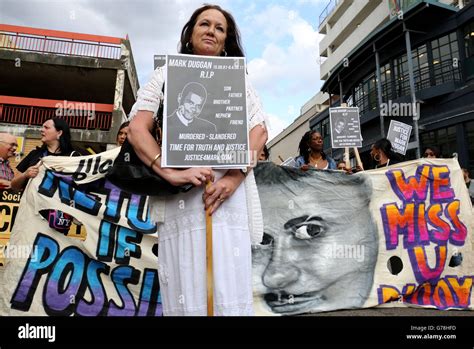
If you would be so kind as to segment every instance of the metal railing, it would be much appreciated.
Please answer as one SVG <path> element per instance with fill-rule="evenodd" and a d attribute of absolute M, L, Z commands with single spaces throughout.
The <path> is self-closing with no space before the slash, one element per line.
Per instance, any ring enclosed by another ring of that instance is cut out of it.
<path fill-rule="evenodd" d="M 461 81 L 461 72 L 460 68 L 454 66 L 452 60 L 448 60 L 434 65 L 421 68 L 414 71 L 415 90 L 418 91 L 450 82 L 457 82 Z M 388 80 L 382 84 L 382 91 L 384 92 L 382 98 L 384 102 L 388 102 L 388 100 L 400 98 L 401 97 L 410 95 L 409 75 L 406 73 L 396 81 Z M 364 94 L 357 99 L 355 103 L 360 109 L 360 114 L 376 109 L 378 101 L 376 95 L 376 90 L 373 89 Z"/>
<path fill-rule="evenodd" d="M 415 90 L 418 91 L 452 81 L 457 82 L 461 80 L 461 73 L 460 68 L 454 66 L 452 60 L 449 60 L 421 68 L 414 71 Z M 410 94 L 409 76 L 407 72 L 398 81 L 395 81 L 395 97 L 401 97 Z"/>
<path fill-rule="evenodd" d="M 58 108 L 51 108 L 31 106 L 0 104 L 0 122 L 5 123 L 21 125 L 40 126 L 47 120 L 51 118 L 57 117 L 65 120 L 71 128 L 82 129 L 92 129 L 109 130 L 112 122 L 112 113 L 110 112 L 87 111 L 81 110 L 68 110 L 63 113 L 58 115 Z"/>
<path fill-rule="evenodd" d="M 90 42 L 81 40 L 69 39 L 53 38 L 46 36 L 39 36 L 20 33 L 11 33 L 0 31 L 0 49 L 6 49 L 16 51 L 21 51 L 36 52 L 72 56 L 90 57 L 94 58 L 113 59 L 120 59 L 121 53 L 121 49 L 120 45 L 114 45 L 97 42 Z"/>
<path fill-rule="evenodd" d="M 330 0 L 328 4 L 325 8 L 321 13 L 319 17 L 319 23 L 318 28 L 323 23 L 325 19 L 329 16 L 340 1 L 341 0 Z"/>

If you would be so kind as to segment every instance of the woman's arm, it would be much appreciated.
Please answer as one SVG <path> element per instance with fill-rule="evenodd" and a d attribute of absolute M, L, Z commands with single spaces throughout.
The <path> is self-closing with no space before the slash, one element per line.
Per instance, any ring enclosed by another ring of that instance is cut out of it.
<path fill-rule="evenodd" d="M 12 190 L 17 192 L 23 189 L 26 183 L 30 178 L 34 178 L 38 175 L 39 171 L 39 168 L 41 164 L 39 160 L 36 165 L 31 166 L 23 173 L 18 174 L 20 175 L 15 176 L 13 180 L 11 182 L 11 188 Z"/>
<path fill-rule="evenodd" d="M 9 181 L 5 179 L 0 179 L 0 190 L 6 189 L 10 189 L 11 187 L 11 181 Z"/>
<path fill-rule="evenodd" d="M 191 183 L 196 186 L 200 186 L 209 180 L 214 181 L 214 175 L 212 169 L 208 168 L 192 168 L 181 170 L 161 167 L 161 154 L 162 150 L 150 132 L 153 128 L 153 112 L 149 111 L 138 111 L 136 115 L 129 124 L 129 131 L 127 135 L 128 140 L 143 163 L 150 166 L 153 163 L 152 169 L 171 184 L 176 186 Z"/>

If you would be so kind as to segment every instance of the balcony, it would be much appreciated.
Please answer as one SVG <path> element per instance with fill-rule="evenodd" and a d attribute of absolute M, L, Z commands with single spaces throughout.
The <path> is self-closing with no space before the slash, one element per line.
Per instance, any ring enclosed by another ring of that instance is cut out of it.
<path fill-rule="evenodd" d="M 328 16 L 330 15 L 337 5 L 341 0 L 330 0 L 328 4 L 325 8 L 321 13 L 319 17 L 319 23 L 318 27 L 322 26 L 321 25 Z"/>
<path fill-rule="evenodd" d="M 121 55 L 121 45 L 122 39 L 118 38 L 103 36 L 68 32 L 10 25 L 0 24 L 0 49 L 5 49 L 15 51 L 19 51 L 71 56 L 96 58 L 116 60 L 120 59 Z"/>
<path fill-rule="evenodd" d="M 20 97 L 0 96 L 0 123 L 34 126 L 40 126 L 47 120 L 51 118 L 57 117 L 65 120 L 72 129 L 77 129 L 100 130 L 107 131 L 111 129 L 112 120 L 113 104 L 104 104 L 55 100 L 26 98 Z"/>

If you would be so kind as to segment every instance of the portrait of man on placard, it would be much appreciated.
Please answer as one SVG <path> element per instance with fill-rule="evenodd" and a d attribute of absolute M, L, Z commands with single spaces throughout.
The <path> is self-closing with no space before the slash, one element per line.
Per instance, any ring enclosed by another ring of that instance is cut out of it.
<path fill-rule="evenodd" d="M 345 121 L 344 117 L 338 117 L 337 119 L 336 117 L 335 123 L 334 130 L 337 135 L 343 135 L 345 134 L 346 124 L 346 119 Z"/>
<path fill-rule="evenodd" d="M 167 118 L 168 129 L 171 135 L 175 133 L 173 131 L 186 132 L 213 133 L 217 132 L 216 125 L 213 123 L 200 117 L 202 111 L 207 99 L 207 92 L 205 88 L 201 83 L 191 82 L 186 84 L 178 95 L 177 99 L 178 103 L 178 108 Z"/>

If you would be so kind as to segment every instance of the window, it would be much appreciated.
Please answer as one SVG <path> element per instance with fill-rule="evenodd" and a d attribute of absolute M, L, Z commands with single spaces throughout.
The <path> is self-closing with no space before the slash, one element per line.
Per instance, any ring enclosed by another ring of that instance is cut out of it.
<path fill-rule="evenodd" d="M 432 60 L 435 82 L 435 86 L 450 81 L 460 79 L 459 70 L 457 67 L 459 58 L 459 54 L 457 41 L 456 32 L 452 32 L 452 33 L 431 41 L 433 60 Z"/>
<path fill-rule="evenodd" d="M 312 129 L 314 130 L 320 133 L 321 133 L 321 123 L 319 123 Z"/>
<path fill-rule="evenodd" d="M 464 29 L 464 44 L 466 57 L 474 57 L 474 22 L 470 22 L 472 23 L 467 24 Z"/>
<path fill-rule="evenodd" d="M 377 108 L 377 89 L 375 76 L 375 72 L 364 78 L 355 88 L 354 91 L 354 98 L 355 106 L 358 106 L 361 114 L 375 109 Z"/>
<path fill-rule="evenodd" d="M 323 138 L 323 149 L 326 149 L 331 148 L 330 129 L 329 121 L 329 117 L 322 120 L 321 125 L 321 134 Z"/>
<path fill-rule="evenodd" d="M 348 107 L 353 107 L 354 105 L 353 95 L 352 94 L 347 98 L 346 102 Z"/>
<path fill-rule="evenodd" d="M 381 77 L 382 97 L 383 101 L 388 102 L 388 100 L 392 99 L 392 72 L 390 68 L 390 63 L 388 63 L 383 66 L 381 66 Z"/>
<path fill-rule="evenodd" d="M 467 135 L 467 139 L 468 145 L 467 143 L 469 160 L 468 168 L 470 169 L 471 173 L 474 171 L 474 121 L 471 121 L 467 123 L 466 122 L 465 127 Z"/>
<path fill-rule="evenodd" d="M 474 21 L 464 26 L 464 46 L 466 58 L 466 71 L 467 77 L 474 77 Z"/>
<path fill-rule="evenodd" d="M 396 90 L 396 97 L 399 97 L 407 95 L 410 93 L 409 86 L 409 76 L 407 60 L 407 55 L 405 54 L 399 57 L 394 60 L 394 74 Z"/>
<path fill-rule="evenodd" d="M 426 88 L 430 87 L 430 79 L 428 57 L 426 44 L 416 48 L 412 50 L 413 63 L 414 67 L 414 72 L 415 88 L 417 91 Z"/>
<path fill-rule="evenodd" d="M 444 128 L 429 132 L 421 134 L 420 139 L 422 146 L 421 151 L 428 146 L 437 146 L 440 150 L 442 157 L 452 157 L 453 153 L 457 152 L 456 126 L 451 126 L 447 128 Z"/>

